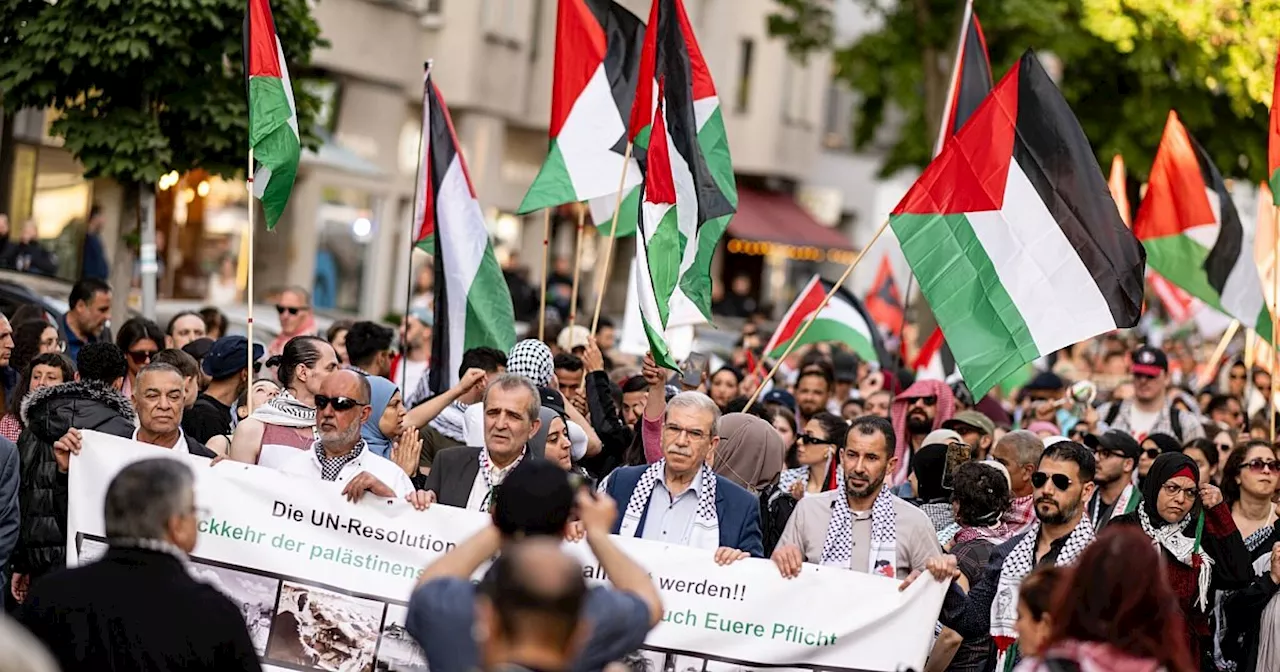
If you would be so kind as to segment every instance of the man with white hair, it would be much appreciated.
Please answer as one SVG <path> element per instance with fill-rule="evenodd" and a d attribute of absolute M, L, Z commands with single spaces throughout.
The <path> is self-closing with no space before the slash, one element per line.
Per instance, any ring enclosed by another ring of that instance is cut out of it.
<path fill-rule="evenodd" d="M 714 550 L 717 563 L 728 564 L 748 556 L 763 557 L 758 501 L 742 487 L 712 472 L 708 464 L 719 442 L 720 409 L 710 398 L 699 392 L 689 391 L 676 395 L 667 404 L 661 429 L 662 459 L 650 465 L 618 468 L 610 476 L 602 487 L 619 505 L 621 513 L 613 527 L 614 534 Z"/>

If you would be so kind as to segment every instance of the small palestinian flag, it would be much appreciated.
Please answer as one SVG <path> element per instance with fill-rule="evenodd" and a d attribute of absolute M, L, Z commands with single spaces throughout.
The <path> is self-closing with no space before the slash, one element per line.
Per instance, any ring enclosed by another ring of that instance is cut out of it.
<path fill-rule="evenodd" d="M 714 83 L 681 0 L 653 0 L 647 26 L 628 132 L 643 169 L 656 102 L 654 91 L 659 78 L 665 78 L 665 99 L 668 135 L 688 164 L 693 190 L 689 195 L 696 198 L 696 235 L 692 240 L 693 268 L 682 276 L 682 289 L 709 321 L 711 300 L 710 264 L 712 256 L 736 209 L 738 196 L 723 118 Z M 636 217 L 627 211 L 625 198 L 618 226 L 623 230 L 623 220 Z M 598 219 L 597 223 L 607 230 L 608 220 Z"/>
<path fill-rule="evenodd" d="M 900 335 L 904 317 L 903 312 L 904 308 L 901 295 L 893 275 L 893 269 L 887 253 L 882 259 L 875 279 L 865 299 L 866 309 L 876 324 L 884 331 L 894 336 Z"/>
<path fill-rule="evenodd" d="M 1098 334 L 1136 325 L 1142 306 L 1144 257 L 1142 248 L 1122 222 L 1086 137 L 1062 96 L 1031 52 L 1027 52 L 926 170 L 891 214 L 890 222 L 973 396 L 980 399 L 988 390 L 1028 362 Z"/>
<path fill-rule="evenodd" d="M 1275 74 L 1273 78 L 1273 95 L 1269 118 L 1268 163 L 1268 176 L 1273 205 L 1280 206 L 1280 53 L 1278 53 Z"/>
<path fill-rule="evenodd" d="M 1175 113 L 1171 111 L 1152 168 L 1145 196 L 1139 208 L 1133 230 L 1146 249 L 1150 265 L 1170 281 L 1210 306 L 1234 318 L 1270 342 L 1272 326 L 1254 256 L 1253 232 L 1244 226 L 1221 176 L 1203 149 L 1185 129 Z"/>
<path fill-rule="evenodd" d="M 934 157 L 941 152 L 946 139 L 958 133 L 992 89 L 993 80 L 986 43 L 978 18 L 972 7 L 972 0 L 966 2 L 953 70 L 949 98 L 944 118 L 940 125 L 938 138 L 935 146 Z"/>
<path fill-rule="evenodd" d="M 624 166 L 627 120 L 632 105 L 645 27 L 637 17 L 612 0 L 559 0 L 558 6 L 550 130 L 551 142 L 548 156 L 517 212 L 522 214 L 549 207 L 601 197 L 615 198 Z M 624 190 L 630 190 L 642 180 L 635 158 L 627 162 Z M 634 234 L 634 220 L 628 223 Z"/>
<path fill-rule="evenodd" d="M 831 299 L 800 338 L 795 347 L 807 344 L 830 342 L 843 344 L 865 361 L 886 363 L 890 361 L 880 335 L 865 307 L 851 294 L 842 287 Z M 805 322 L 815 317 L 815 312 L 833 285 L 815 275 L 805 286 L 785 314 L 764 349 L 764 357 L 780 358 L 795 338 Z"/>
<path fill-rule="evenodd" d="M 296 106 L 283 52 L 276 32 L 268 0 L 249 0 L 245 23 L 245 51 L 249 106 L 249 141 L 254 162 L 259 165 L 253 176 L 253 193 L 261 201 L 268 231 L 275 228 L 286 206 L 295 180 L 301 152 Z"/>
<path fill-rule="evenodd" d="M 423 154 L 425 161 L 420 172 L 415 211 L 424 214 L 419 227 L 419 241 L 425 236 L 434 243 L 429 250 L 434 256 L 435 297 L 433 334 L 429 386 L 434 393 L 442 393 L 457 382 L 459 365 L 464 351 L 485 345 L 506 352 L 515 344 L 513 307 L 507 284 L 493 252 L 482 211 L 477 200 L 446 104 L 431 78 L 429 63 L 424 74 L 424 101 Z"/>

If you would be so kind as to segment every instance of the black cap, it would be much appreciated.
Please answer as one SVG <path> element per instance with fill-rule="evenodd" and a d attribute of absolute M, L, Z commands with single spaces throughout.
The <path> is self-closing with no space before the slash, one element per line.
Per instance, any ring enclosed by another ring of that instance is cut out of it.
<path fill-rule="evenodd" d="M 561 416 L 565 415 L 565 400 L 561 393 L 556 390 L 545 387 L 539 387 L 538 389 L 541 407 L 549 408 Z"/>
<path fill-rule="evenodd" d="M 194 340 L 181 348 L 185 352 L 200 362 L 206 357 L 215 344 L 214 340 L 206 337 Z"/>
<path fill-rule="evenodd" d="M 1168 359 L 1166 355 L 1161 349 L 1145 345 L 1135 350 L 1132 354 L 1130 369 L 1131 373 L 1146 375 L 1154 377 L 1169 370 Z"/>
<path fill-rule="evenodd" d="M 217 340 L 201 362 L 201 367 L 205 374 L 216 380 L 230 377 L 246 369 L 248 365 L 248 342 L 244 336 L 233 335 L 223 337 Z M 262 357 L 264 350 L 260 344 L 254 344 L 254 362 Z"/>
<path fill-rule="evenodd" d="M 858 358 L 853 354 L 838 350 L 832 353 L 832 359 L 834 371 L 834 377 L 837 382 L 856 382 L 858 363 Z"/>
<path fill-rule="evenodd" d="M 1052 390 L 1059 390 L 1065 388 L 1066 384 L 1061 377 L 1051 372 L 1041 372 L 1032 378 L 1028 383 L 1024 385 L 1023 390 L 1031 391 Z"/>
<path fill-rule="evenodd" d="M 1112 429 L 1100 435 L 1088 434 L 1083 439 L 1083 443 L 1088 447 L 1095 450 L 1100 447 L 1110 452 L 1118 453 L 1127 458 L 1138 459 L 1141 453 L 1141 448 L 1136 439 L 1126 432 Z"/>

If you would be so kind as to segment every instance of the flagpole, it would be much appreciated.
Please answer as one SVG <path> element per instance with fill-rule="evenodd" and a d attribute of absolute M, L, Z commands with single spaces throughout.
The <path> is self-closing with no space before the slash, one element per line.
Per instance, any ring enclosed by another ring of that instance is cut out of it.
<path fill-rule="evenodd" d="M 789 344 L 783 354 L 778 358 L 766 377 L 759 383 L 743 409 L 745 414 L 753 405 L 763 389 L 766 382 L 774 377 L 782 364 L 791 353 L 831 299 L 849 277 L 854 269 L 874 245 L 878 239 L 889 226 L 889 220 L 886 219 L 868 242 L 859 252 L 825 296 L 822 301 L 791 339 Z"/>
<path fill-rule="evenodd" d="M 594 336 L 597 330 L 604 295 L 608 280 L 609 268 L 613 249 L 616 242 L 617 225 L 624 194 L 624 189 L 626 178 L 633 149 L 633 142 L 629 141 L 625 149 L 622 173 L 620 177 L 610 231 L 610 235 L 601 269 L 601 275 L 591 329 L 591 335 Z"/>
<path fill-rule="evenodd" d="M 961 66 L 961 54 L 965 46 L 972 10 L 973 0 L 967 0 L 963 11 L 957 47 L 955 52 L 956 58 L 952 66 L 952 71 L 947 94 L 944 100 L 944 109 L 941 117 L 933 154 L 934 157 L 938 156 L 941 152 L 946 139 L 949 134 L 948 123 L 951 119 L 950 106 L 959 84 L 959 77 Z"/>
<path fill-rule="evenodd" d="M 1271 343 L 1272 361 L 1268 404 L 1269 412 L 1269 433 L 1270 441 L 1274 447 L 1276 439 L 1276 413 L 1275 402 L 1277 391 L 1277 377 L 1280 373 L 1280 342 L 1277 333 L 1280 329 L 1280 321 L 1277 317 L 1277 309 L 1280 305 L 1280 259 L 1277 255 L 1277 250 L 1273 248 L 1271 269 L 1273 290 L 1271 310 L 1272 326 L 1272 339 Z M 1275 221 L 1280 222 L 1280 209 L 1273 205 L 1273 214 L 1277 216 Z"/>
<path fill-rule="evenodd" d="M 1212 374 L 1209 369 L 1205 371 L 1205 376 L 1196 381 L 1201 386 L 1205 385 L 1212 381 L 1216 373 L 1220 367 L 1220 360 L 1224 355 L 1227 348 L 1240 326 L 1240 321 L 1233 319 L 1225 331 L 1219 342 L 1215 348 L 1211 357 L 1206 361 L 1205 366 L 1211 368 Z"/>
<path fill-rule="evenodd" d="M 547 281 L 549 270 L 549 240 L 551 233 L 551 208 L 547 206 L 544 210 L 543 268 L 541 283 L 539 316 L 538 339 L 545 340 L 546 304 Z"/>
<path fill-rule="evenodd" d="M 254 376 L 254 316 L 254 246 L 255 214 L 253 169 L 254 163 L 254 152 L 251 144 L 248 153 L 246 184 L 248 199 L 247 264 L 246 301 L 247 365 L 247 370 L 251 389 Z M 251 415 L 254 409 L 253 394 L 247 394 L 247 410 Z"/>
<path fill-rule="evenodd" d="M 910 273 L 903 302 L 902 317 L 899 330 L 899 347 L 898 358 L 900 363 L 900 367 L 904 369 L 911 365 L 906 362 L 906 340 L 905 329 L 908 319 L 908 314 L 911 302 L 914 280 L 914 272 Z"/>
<path fill-rule="evenodd" d="M 582 203 L 578 203 L 577 224 L 575 254 L 575 261 L 572 282 L 572 288 L 571 305 L 568 320 L 569 325 L 576 324 L 576 313 L 579 294 L 579 285 L 581 266 L 582 247 L 586 206 Z"/>

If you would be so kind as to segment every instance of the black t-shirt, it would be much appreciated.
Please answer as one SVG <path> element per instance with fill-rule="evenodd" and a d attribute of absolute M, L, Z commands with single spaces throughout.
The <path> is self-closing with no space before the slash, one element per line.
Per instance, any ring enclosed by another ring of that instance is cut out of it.
<path fill-rule="evenodd" d="M 184 414 L 182 425 L 184 431 L 189 437 L 206 444 L 212 437 L 231 433 L 231 408 L 212 396 L 201 393 L 194 406 Z"/>

